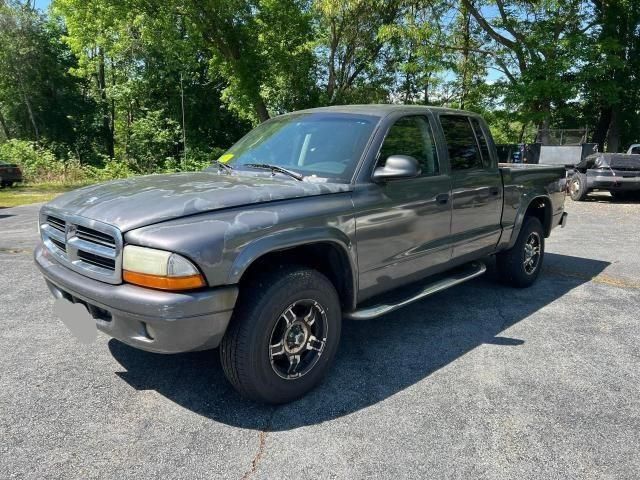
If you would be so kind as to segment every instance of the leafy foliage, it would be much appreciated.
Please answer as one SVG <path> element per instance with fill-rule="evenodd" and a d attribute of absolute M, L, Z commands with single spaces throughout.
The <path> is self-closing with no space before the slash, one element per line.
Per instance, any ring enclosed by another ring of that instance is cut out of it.
<path fill-rule="evenodd" d="M 640 4 L 634 0 L 428 0 L 54 0 L 48 13 L 34 9 L 31 1 L 0 0 L 0 138 L 2 155 L 22 163 L 31 180 L 84 176 L 88 179 L 105 179 L 133 174 L 203 168 L 256 123 L 287 111 L 330 104 L 386 102 L 431 104 L 474 110 L 486 115 L 499 142 L 532 141 L 540 129 L 589 127 L 594 141 L 614 151 L 640 139 L 640 50 Z"/>

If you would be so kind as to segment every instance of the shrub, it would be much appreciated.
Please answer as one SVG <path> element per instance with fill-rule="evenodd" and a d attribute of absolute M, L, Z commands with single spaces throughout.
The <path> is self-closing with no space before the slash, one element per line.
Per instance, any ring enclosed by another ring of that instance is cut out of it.
<path fill-rule="evenodd" d="M 211 166 L 212 162 L 220 156 L 225 151 L 223 149 L 215 147 L 208 151 L 197 149 L 190 149 L 187 153 L 186 159 L 178 159 L 172 158 L 166 160 L 165 165 L 164 172 L 169 173 L 185 171 L 199 171 Z"/>
<path fill-rule="evenodd" d="M 90 167 L 84 167 L 91 179 L 97 181 L 105 181 L 128 177 L 134 174 L 129 165 L 126 161 L 113 159 L 106 159 L 102 168 Z"/>
<path fill-rule="evenodd" d="M 17 164 L 22 170 L 25 180 L 29 182 L 46 182 L 57 181 L 64 176 L 65 172 L 64 164 L 56 159 L 55 155 L 51 151 L 32 142 L 14 139 L 12 139 L 0 145 L 0 160 L 9 163 Z"/>
<path fill-rule="evenodd" d="M 195 148 L 189 151 L 186 160 L 167 157 L 160 164 L 151 161 L 151 156 L 147 156 L 143 161 L 147 166 L 140 169 L 141 164 L 136 162 L 132 168 L 131 160 L 102 158 L 103 167 L 84 165 L 70 152 L 67 160 L 58 159 L 51 150 L 34 142 L 12 139 L 0 145 L 0 161 L 19 165 L 23 173 L 25 181 L 31 183 L 78 183 L 94 181 L 105 181 L 128 177 L 137 173 L 169 173 L 185 171 L 198 171 L 207 167 L 223 153 L 223 149 L 216 148 L 206 151 Z"/>
<path fill-rule="evenodd" d="M 134 170 L 139 173 L 152 173 L 159 170 L 176 152 L 176 148 L 180 141 L 180 126 L 176 121 L 165 117 L 164 112 L 160 111 L 148 111 L 145 116 L 138 119 L 132 123 L 127 146 L 127 157 Z"/>

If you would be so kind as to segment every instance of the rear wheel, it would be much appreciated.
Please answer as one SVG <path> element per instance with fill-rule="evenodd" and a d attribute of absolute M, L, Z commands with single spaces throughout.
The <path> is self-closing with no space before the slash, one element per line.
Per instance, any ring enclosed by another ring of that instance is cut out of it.
<path fill-rule="evenodd" d="M 579 172 L 575 172 L 569 181 L 569 192 L 572 200 L 577 201 L 582 201 L 586 196 L 588 192 L 587 189 L 587 182 L 586 175 Z"/>
<path fill-rule="evenodd" d="M 302 267 L 288 267 L 272 273 L 258 277 L 244 285 L 237 309 L 220 347 L 221 362 L 226 376 L 239 393 L 248 398 L 258 401 L 275 404 L 288 402 L 300 397 L 317 385 L 330 367 L 338 347 L 341 328 L 341 310 L 338 296 L 332 283 L 318 271 Z"/>
<path fill-rule="evenodd" d="M 526 217 L 515 244 L 511 249 L 500 253 L 496 256 L 498 271 L 500 277 L 502 281 L 510 285 L 521 288 L 530 286 L 536 281 L 541 269 L 544 257 L 544 231 L 541 223 L 539 219 L 535 217 Z"/>

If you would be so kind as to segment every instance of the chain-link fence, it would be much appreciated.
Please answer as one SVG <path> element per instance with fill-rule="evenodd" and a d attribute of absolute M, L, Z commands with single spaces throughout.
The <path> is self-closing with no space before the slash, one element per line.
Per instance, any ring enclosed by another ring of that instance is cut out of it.
<path fill-rule="evenodd" d="M 539 129 L 536 135 L 536 142 L 540 143 L 545 146 L 581 145 L 588 142 L 588 136 L 589 132 L 587 128 L 582 128 L 580 129 Z"/>

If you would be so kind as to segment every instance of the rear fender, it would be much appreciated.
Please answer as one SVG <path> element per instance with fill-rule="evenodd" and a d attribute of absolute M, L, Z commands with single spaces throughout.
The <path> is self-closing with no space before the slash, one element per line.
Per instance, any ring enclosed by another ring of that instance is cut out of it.
<path fill-rule="evenodd" d="M 548 195 L 543 195 L 532 192 L 531 193 L 523 195 L 522 201 L 517 212 L 510 238 L 505 248 L 506 249 L 512 248 L 516 242 L 528 211 L 534 202 L 539 202 L 541 201 L 545 203 L 545 210 L 543 226 L 545 231 L 545 236 L 548 236 L 551 229 L 552 216 L 553 214 L 551 199 Z"/>

